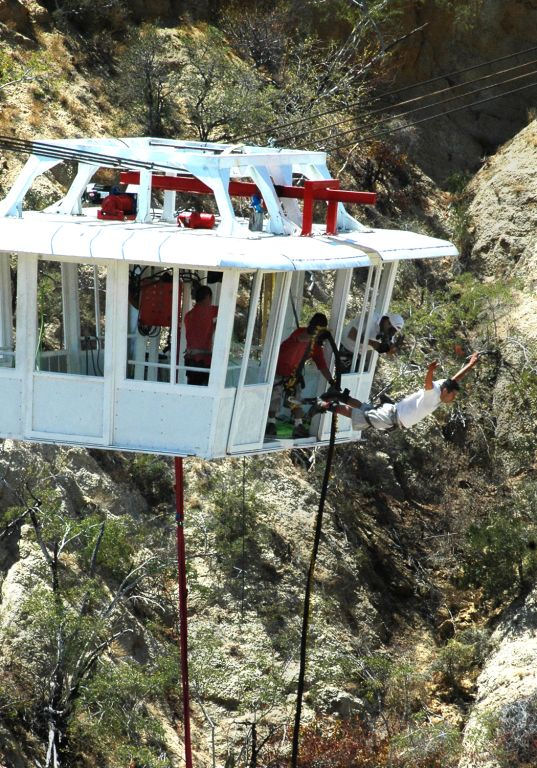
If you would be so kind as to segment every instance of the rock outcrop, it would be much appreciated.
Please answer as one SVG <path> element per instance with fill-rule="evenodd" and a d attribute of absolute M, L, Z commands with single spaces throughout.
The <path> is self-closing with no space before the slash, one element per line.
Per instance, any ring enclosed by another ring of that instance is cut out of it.
<path fill-rule="evenodd" d="M 537 253 L 535 237 L 537 226 L 537 183 L 533 170 L 537 161 L 537 121 L 534 120 L 490 159 L 472 181 L 469 187 L 473 199 L 468 210 L 470 234 L 474 241 L 471 257 L 467 266 L 473 271 L 481 274 L 486 279 L 515 278 L 520 289 L 519 300 L 510 313 L 509 324 L 530 338 L 537 338 L 537 300 L 534 295 L 537 284 Z"/>
<path fill-rule="evenodd" d="M 502 768 L 501 753 L 514 735 L 512 727 L 507 733 L 502 723 L 509 711 L 518 704 L 522 712 L 528 709 L 528 704 L 537 692 L 537 590 L 534 589 L 522 606 L 511 609 L 491 637 L 491 653 L 477 681 L 478 693 L 472 713 L 465 730 L 465 753 L 458 768 Z M 532 739 L 531 724 L 526 716 L 528 728 L 526 736 L 528 744 Z M 532 756 L 537 759 L 537 748 Z M 519 727 L 524 728 L 524 722 Z"/>
<path fill-rule="evenodd" d="M 537 0 L 472 0 L 468 2 L 430 2 L 406 4 L 403 24 L 405 31 L 422 28 L 397 49 L 397 73 L 395 77 L 396 88 L 422 82 L 444 75 L 443 79 L 400 95 L 403 99 L 447 88 L 519 65 L 534 59 L 534 54 L 518 56 L 489 65 L 485 63 L 534 47 L 537 33 Z M 529 110 L 534 104 L 535 89 L 528 88 L 489 102 L 432 120 L 396 136 L 396 142 L 412 144 L 412 153 L 426 172 L 437 181 L 443 181 L 453 172 L 462 168 L 472 171 L 477 170 L 484 156 L 488 156 L 526 124 Z M 486 88 L 493 82 L 500 82 L 532 71 L 530 66 L 450 92 L 439 94 L 426 102 L 434 103 L 464 92 L 482 89 L 467 99 L 454 102 L 418 113 L 408 118 L 408 122 L 519 88 L 533 81 L 530 76 L 494 89 Z M 457 75 L 448 74 L 484 63 L 482 67 Z"/>

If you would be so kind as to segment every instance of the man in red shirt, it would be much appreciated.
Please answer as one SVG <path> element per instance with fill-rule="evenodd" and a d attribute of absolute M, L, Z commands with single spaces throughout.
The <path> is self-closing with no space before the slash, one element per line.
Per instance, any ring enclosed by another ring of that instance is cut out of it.
<path fill-rule="evenodd" d="M 311 358 L 326 380 L 333 386 L 334 381 L 327 366 L 323 350 L 323 342 L 317 339 L 319 332 L 327 328 L 328 324 L 326 316 L 320 313 L 315 313 L 310 320 L 307 327 L 299 327 L 281 344 L 276 369 L 276 376 L 273 388 L 269 410 L 269 414 L 265 433 L 268 437 L 276 435 L 276 417 L 281 407 L 283 397 L 286 392 L 300 399 L 300 391 L 304 383 L 302 371 L 304 364 Z M 290 407 L 294 423 L 293 438 L 309 437 L 309 433 L 302 423 L 303 412 L 301 406 L 297 404 Z"/>
<path fill-rule="evenodd" d="M 195 293 L 195 306 L 185 316 L 186 349 L 184 355 L 185 365 L 197 368 L 205 368 L 209 369 L 211 364 L 213 337 L 219 307 L 212 305 L 212 292 L 209 286 L 204 285 L 198 287 Z M 210 374 L 199 371 L 187 370 L 186 375 L 188 384 L 207 386 Z"/>

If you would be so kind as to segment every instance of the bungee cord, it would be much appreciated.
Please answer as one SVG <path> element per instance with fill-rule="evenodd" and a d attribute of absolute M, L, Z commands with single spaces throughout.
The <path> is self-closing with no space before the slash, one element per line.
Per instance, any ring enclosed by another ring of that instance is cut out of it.
<path fill-rule="evenodd" d="M 297 696 L 292 743 L 291 768 L 297 768 L 298 763 L 300 730 L 302 703 L 305 681 L 311 598 L 313 590 L 316 561 L 321 537 L 324 511 L 335 448 L 337 432 L 337 412 L 331 412 L 331 421 L 329 445 L 327 452 L 323 479 L 314 531 L 314 539 L 306 583 L 301 634 L 299 675 L 297 685 Z M 339 350 L 330 332 L 325 332 L 325 338 L 330 344 L 334 355 L 335 369 L 335 387 L 341 391 L 341 382 L 342 370 Z"/>

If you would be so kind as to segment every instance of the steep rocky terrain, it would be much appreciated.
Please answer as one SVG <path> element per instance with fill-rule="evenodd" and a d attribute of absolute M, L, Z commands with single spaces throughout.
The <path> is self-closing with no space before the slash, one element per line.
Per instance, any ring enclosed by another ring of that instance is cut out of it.
<path fill-rule="evenodd" d="M 438 91 L 462 83 L 469 85 L 453 93 L 475 92 L 471 97 L 426 110 L 405 119 L 413 121 L 501 93 L 517 89 L 534 81 L 533 77 L 521 78 L 496 89 L 486 88 L 493 82 L 501 82 L 533 71 L 535 37 L 537 29 L 537 3 L 533 0 L 470 0 L 464 3 L 409 3 L 404 5 L 403 26 L 405 31 L 419 29 L 402 47 L 397 56 L 396 86 L 409 85 L 438 78 L 434 83 L 402 94 L 401 99 Z M 419 154 L 421 167 L 435 180 L 443 182 L 453 173 L 463 169 L 474 173 L 483 161 L 527 123 L 529 110 L 535 99 L 535 88 L 530 88 L 478 106 L 458 111 L 450 115 L 415 127 L 402 140 L 402 145 Z M 529 53 L 486 66 L 478 65 L 529 50 Z M 506 71 L 500 78 L 470 82 L 499 71 Z M 438 94 L 437 100 L 449 98 L 451 93 Z M 507 71 L 527 63 L 531 66 Z M 421 103 L 435 103 L 434 98 Z"/>
<path fill-rule="evenodd" d="M 434 124 L 434 142 L 426 131 L 405 143 L 408 157 L 388 146 L 387 171 L 378 184 L 385 199 L 371 218 L 376 224 L 422 228 L 461 240 L 463 253 L 457 264 L 407 265 L 400 273 L 394 301 L 408 319 L 408 344 L 398 360 L 381 364 L 378 383 L 396 397 L 419 383 L 424 360 L 438 354 L 447 373 L 460 365 L 460 351 L 476 345 L 488 353 L 459 406 L 412 431 L 337 450 L 317 574 L 304 719 L 326 733 L 357 716 L 376 734 L 375 765 L 420 768 L 456 766 L 464 730 L 462 767 L 535 765 L 534 635 L 536 499 L 532 480 L 535 468 L 535 282 L 537 275 L 534 248 L 536 123 L 523 127 L 532 99 L 520 97 Z M 141 764 L 181 766 L 182 729 L 177 679 L 172 466 L 168 461 L 77 450 L 30 447 L 5 441 L 0 457 L 2 532 L 0 540 L 0 763 L 16 768 L 45 763 L 49 685 L 54 680 L 58 630 L 68 619 L 53 601 L 50 569 L 39 542 L 39 527 L 60 546 L 67 529 L 78 537 L 61 553 L 59 575 L 69 618 L 91 609 L 102 633 L 124 632 L 97 658 L 95 679 L 85 678 L 73 700 L 69 736 L 79 766 L 127 766 L 135 750 Z M 187 462 L 187 537 L 190 590 L 194 745 L 197 766 L 217 765 L 254 766 L 254 737 L 260 750 L 257 765 L 283 766 L 294 702 L 301 603 L 324 456 L 318 451 L 239 461 Z M 0 1 L 1 42 L 18 57 L 37 51 L 49 64 L 47 75 L 3 94 L 1 130 L 25 137 L 115 134 L 121 119 L 108 86 L 116 73 L 104 51 L 71 26 L 56 24 L 53 3 Z M 402 51 L 396 84 L 419 80 L 531 46 L 537 8 L 534 2 L 488 0 L 473 4 L 466 23 L 443 3 L 405 4 L 405 29 L 430 24 Z M 224 4 L 162 2 L 130 3 L 134 22 L 161 19 L 171 26 L 188 10 L 187 23 L 212 20 Z M 468 188 L 449 194 L 439 191 L 418 166 L 440 180 L 456 171 L 476 170 L 482 155 L 511 140 L 487 161 Z M 103 627 L 102 614 L 133 569 L 141 566 L 145 578 L 114 604 L 113 622 Z M 90 644 L 83 621 L 70 637 L 74 650 L 65 660 L 65 688 L 74 679 L 79 635 Z M 104 520 L 109 531 L 95 578 L 88 555 Z M 22 160 L 5 154 L 0 183 L 5 190 Z M 320 760 L 322 738 L 313 729 L 304 735 L 305 746 Z M 336 732 L 323 753 L 326 760 L 353 737 Z M 505 708 L 520 703 L 518 742 L 506 738 L 516 714 Z M 44 179 L 41 198 L 61 189 L 64 178 Z M 125 43 L 119 15 L 109 23 L 118 47 Z M 349 184 L 365 160 L 358 152 L 349 164 Z M 390 739 L 391 761 L 380 762 Z"/>

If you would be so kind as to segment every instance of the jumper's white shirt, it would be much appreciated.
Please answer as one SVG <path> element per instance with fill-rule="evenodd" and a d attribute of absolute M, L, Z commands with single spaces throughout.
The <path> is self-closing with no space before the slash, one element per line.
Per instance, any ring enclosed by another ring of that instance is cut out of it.
<path fill-rule="evenodd" d="M 444 380 L 435 380 L 433 383 L 433 388 L 429 390 L 422 389 L 409 395 L 397 403 L 396 407 L 398 419 L 403 427 L 407 428 L 411 427 L 434 412 L 441 402 L 440 397 L 441 386 Z"/>
<path fill-rule="evenodd" d="M 344 347 L 350 352 L 354 352 L 357 339 L 348 338 L 350 331 L 354 328 L 357 333 L 360 322 L 360 316 L 357 316 L 344 327 L 341 340 Z M 378 334 L 380 334 L 380 323 L 381 315 L 375 313 L 372 318 L 372 324 L 369 335 L 371 339 L 375 339 Z"/>

